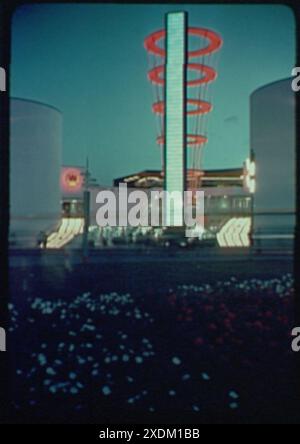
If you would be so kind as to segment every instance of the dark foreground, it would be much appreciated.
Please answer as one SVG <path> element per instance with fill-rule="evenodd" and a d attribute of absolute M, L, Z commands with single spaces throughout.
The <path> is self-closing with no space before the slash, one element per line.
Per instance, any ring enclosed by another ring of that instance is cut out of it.
<path fill-rule="evenodd" d="M 83 264 L 69 256 L 62 257 L 57 267 L 49 256 L 37 258 L 35 254 L 19 257 L 11 269 L 11 342 L 13 377 L 12 386 L 12 422 L 108 423 L 295 423 L 299 422 L 299 408 L 296 404 L 296 376 L 290 334 L 294 326 L 292 262 L 288 257 L 249 258 L 233 256 L 214 258 L 192 253 L 143 253 L 135 254 L 123 252 L 120 256 L 114 254 L 108 259 L 102 255 Z"/>

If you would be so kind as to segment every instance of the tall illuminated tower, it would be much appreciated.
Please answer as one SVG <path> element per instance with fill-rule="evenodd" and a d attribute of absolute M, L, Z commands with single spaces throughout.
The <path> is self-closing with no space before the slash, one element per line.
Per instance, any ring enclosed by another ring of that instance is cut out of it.
<path fill-rule="evenodd" d="M 166 55 L 165 78 L 165 119 L 164 124 L 165 128 L 164 159 L 165 191 L 176 194 L 176 198 L 172 202 L 166 199 L 165 226 L 183 226 L 183 197 L 186 186 L 186 104 L 186 57 L 187 23 L 187 16 L 185 12 L 175 12 L 166 14 Z"/>
<path fill-rule="evenodd" d="M 157 117 L 158 129 L 157 144 L 161 147 L 162 167 L 166 192 L 176 192 L 180 196 L 185 189 L 195 191 L 200 188 L 203 174 L 202 161 L 203 150 L 208 141 L 207 132 L 207 117 L 213 109 L 211 102 L 211 95 L 209 86 L 217 77 L 217 70 L 212 66 L 217 65 L 216 55 L 222 46 L 223 40 L 215 31 L 206 28 L 192 27 L 187 27 L 188 17 L 186 12 L 172 12 L 165 15 L 165 28 L 154 32 L 145 38 L 144 45 L 148 55 L 149 67 L 148 78 L 152 84 L 155 100 L 151 108 Z M 183 207 L 180 198 L 171 209 L 166 210 L 165 226 L 182 225 Z M 189 48 L 188 36 L 198 37 L 201 46 L 196 49 Z M 164 40 L 164 44 L 158 44 L 160 40 Z"/>

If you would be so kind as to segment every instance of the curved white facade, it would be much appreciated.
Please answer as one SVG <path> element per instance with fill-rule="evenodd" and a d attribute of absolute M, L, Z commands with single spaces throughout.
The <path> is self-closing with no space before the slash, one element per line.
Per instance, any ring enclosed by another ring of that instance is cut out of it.
<path fill-rule="evenodd" d="M 293 238 L 295 223 L 295 216 L 291 214 L 295 211 L 296 173 L 296 138 L 295 117 L 296 111 L 295 94 L 291 87 L 292 79 L 286 79 L 265 86 L 254 92 L 251 97 L 251 147 L 254 153 L 256 165 L 256 192 L 254 196 L 254 221 L 253 230 L 254 240 L 256 244 L 276 242 L 278 246 L 287 242 L 290 243 Z"/>
<path fill-rule="evenodd" d="M 18 246 L 36 246 L 38 236 L 41 231 L 49 233 L 58 226 L 61 219 L 61 201 L 60 178 L 62 143 L 62 114 L 56 109 L 44 104 L 28 100 L 18 99 L 11 99 L 10 106 L 10 189 L 10 240 Z"/>

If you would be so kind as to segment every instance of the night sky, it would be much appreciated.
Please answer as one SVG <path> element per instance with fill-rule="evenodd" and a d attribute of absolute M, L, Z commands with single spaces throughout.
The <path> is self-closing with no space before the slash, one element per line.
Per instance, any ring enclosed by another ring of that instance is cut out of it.
<path fill-rule="evenodd" d="M 214 5 L 208 6 L 150 5 L 27 5 L 16 10 L 13 23 L 12 72 L 12 96 L 36 100 L 55 106 L 63 112 L 63 164 L 83 165 L 88 154 L 93 175 L 103 184 L 110 185 L 113 178 L 147 169 L 160 168 L 160 154 L 155 142 L 156 132 L 155 116 L 151 113 L 152 90 L 146 76 L 148 65 L 147 55 L 143 45 L 144 38 L 150 33 L 163 27 L 165 11 L 184 10 L 189 13 L 189 25 L 210 28 L 221 34 L 224 40 L 218 63 L 219 77 L 212 86 L 214 110 L 209 117 L 209 142 L 205 149 L 204 164 L 205 168 L 221 168 L 241 166 L 249 151 L 249 95 L 260 86 L 290 76 L 295 62 L 295 22 L 292 11 L 284 6 L 240 6 Z"/>

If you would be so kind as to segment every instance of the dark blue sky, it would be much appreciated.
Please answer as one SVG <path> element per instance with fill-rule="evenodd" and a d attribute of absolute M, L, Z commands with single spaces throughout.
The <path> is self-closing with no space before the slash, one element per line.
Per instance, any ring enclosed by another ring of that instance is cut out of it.
<path fill-rule="evenodd" d="M 13 23 L 12 74 L 12 96 L 43 101 L 62 110 L 64 121 L 63 160 L 65 164 L 84 164 L 86 155 L 89 155 L 93 174 L 104 184 L 110 184 L 113 178 L 146 169 L 160 168 L 160 154 L 155 142 L 156 132 L 155 116 L 151 113 L 152 91 L 146 76 L 149 63 L 142 42 L 148 34 L 163 27 L 164 12 L 183 9 L 189 12 L 189 25 L 214 29 L 223 36 L 224 44 L 219 56 L 219 77 L 212 86 L 214 110 L 209 116 L 209 142 L 205 149 L 204 164 L 205 168 L 221 168 L 241 166 L 249 151 L 249 95 L 257 88 L 267 83 L 290 76 L 295 62 L 295 22 L 292 11 L 285 6 L 201 5 L 85 5 L 29 5 L 16 10 Z"/>

